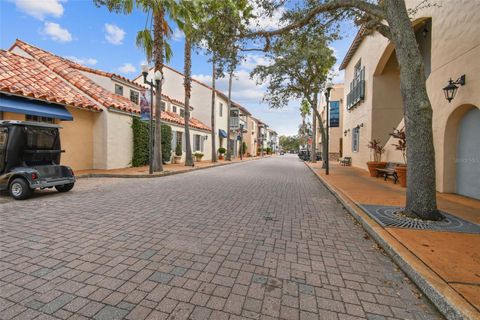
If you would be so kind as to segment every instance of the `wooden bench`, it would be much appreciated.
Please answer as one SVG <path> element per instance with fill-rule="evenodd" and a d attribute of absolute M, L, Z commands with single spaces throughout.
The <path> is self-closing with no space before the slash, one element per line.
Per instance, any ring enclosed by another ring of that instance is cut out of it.
<path fill-rule="evenodd" d="M 395 185 L 398 180 L 398 176 L 395 170 L 398 165 L 398 163 L 390 162 L 388 162 L 385 168 L 376 168 L 377 173 L 377 177 L 382 176 L 384 177 L 384 181 L 386 181 L 389 176 L 393 177 Z"/>
<path fill-rule="evenodd" d="M 347 166 L 351 166 L 351 162 L 352 158 L 350 157 L 344 157 L 344 158 L 339 160 L 340 165 Z"/>

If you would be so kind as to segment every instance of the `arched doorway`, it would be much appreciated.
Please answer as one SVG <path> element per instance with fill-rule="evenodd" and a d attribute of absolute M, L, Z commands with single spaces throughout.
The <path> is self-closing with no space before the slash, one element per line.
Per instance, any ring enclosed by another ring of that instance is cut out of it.
<path fill-rule="evenodd" d="M 476 108 L 473 108 L 466 112 L 460 123 L 458 130 L 458 134 L 456 164 L 456 193 L 480 200 L 480 115 L 480 109 Z"/>

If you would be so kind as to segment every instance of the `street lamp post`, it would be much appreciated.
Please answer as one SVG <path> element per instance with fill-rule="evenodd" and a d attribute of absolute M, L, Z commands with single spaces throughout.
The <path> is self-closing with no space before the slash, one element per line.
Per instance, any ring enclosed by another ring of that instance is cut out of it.
<path fill-rule="evenodd" d="M 324 155 L 325 159 L 325 174 L 329 176 L 329 105 L 330 91 L 332 90 L 333 86 L 331 83 L 327 83 L 326 88 L 325 94 L 326 100 L 326 155 Z"/>
<path fill-rule="evenodd" d="M 150 123 L 149 130 L 149 174 L 153 174 L 153 150 L 154 146 L 153 125 L 153 88 L 158 91 L 159 86 L 161 81 L 163 82 L 164 79 L 163 76 L 159 70 L 155 71 L 154 76 L 154 81 L 148 81 L 147 78 L 149 70 L 149 66 L 144 64 L 142 67 L 142 74 L 144 79 L 144 83 L 150 85 L 150 104 L 149 125 Z M 161 113 L 161 107 L 160 110 Z"/>
<path fill-rule="evenodd" d="M 266 135 L 262 134 L 261 135 L 261 157 L 265 156 L 264 155 L 264 147 L 263 149 L 264 143 L 264 136 Z"/>

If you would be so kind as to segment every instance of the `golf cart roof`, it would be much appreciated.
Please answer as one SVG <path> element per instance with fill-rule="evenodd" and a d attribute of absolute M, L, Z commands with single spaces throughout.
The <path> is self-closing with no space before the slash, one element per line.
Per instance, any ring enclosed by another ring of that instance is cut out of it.
<path fill-rule="evenodd" d="M 26 126 L 42 127 L 46 128 L 61 128 L 59 125 L 47 123 L 29 121 L 9 120 L 0 120 L 0 127 L 13 126 L 11 125 Z"/>

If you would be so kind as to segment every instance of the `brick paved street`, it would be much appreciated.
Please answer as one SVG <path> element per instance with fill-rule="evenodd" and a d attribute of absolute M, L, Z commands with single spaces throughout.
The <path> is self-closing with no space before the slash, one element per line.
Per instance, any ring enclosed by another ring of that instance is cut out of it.
<path fill-rule="evenodd" d="M 15 202 L 4 195 L 0 196 L 0 319 L 197 319 L 442 319 L 439 315 L 388 257 L 384 256 L 335 199 L 297 157 L 289 155 L 153 179 L 81 179 L 71 193 L 61 194 L 51 191 L 41 192 L 29 201 Z"/>

